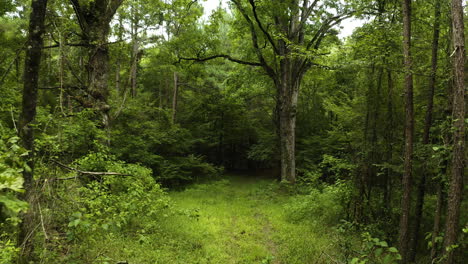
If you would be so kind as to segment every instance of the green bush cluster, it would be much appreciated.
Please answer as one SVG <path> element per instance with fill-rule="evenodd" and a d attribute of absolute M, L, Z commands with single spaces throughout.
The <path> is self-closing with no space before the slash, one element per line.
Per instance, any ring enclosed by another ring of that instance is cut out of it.
<path fill-rule="evenodd" d="M 55 195 L 46 197 L 44 202 L 49 203 L 49 208 L 43 212 L 54 221 L 48 228 L 51 238 L 62 241 L 50 241 L 47 248 L 52 252 L 44 254 L 44 258 L 49 258 L 50 263 L 58 263 L 62 261 L 73 261 L 73 259 L 87 259 L 91 248 L 98 243 L 102 243 L 109 237 L 117 234 L 132 237 L 142 230 L 149 232 L 157 226 L 170 212 L 169 199 L 165 192 L 152 176 L 152 170 L 139 165 L 126 163 L 116 159 L 110 155 L 102 153 L 91 153 L 75 161 L 72 166 L 76 166 L 81 171 L 106 172 L 115 172 L 119 175 L 96 175 L 72 172 L 68 173 L 66 178 L 77 176 L 72 182 L 65 181 L 58 183 Z M 69 247 L 71 253 L 60 257 L 60 248 L 55 248 L 56 242 L 62 246 Z M 52 202 L 58 196 L 63 199 L 59 202 Z M 60 234 L 65 234 L 65 237 L 60 237 Z M 73 246 L 77 244 L 81 246 Z"/>
<path fill-rule="evenodd" d="M 11 263 L 19 251 L 15 242 L 14 231 L 19 222 L 19 213 L 27 209 L 27 203 L 18 199 L 17 195 L 23 191 L 23 180 L 21 172 L 25 169 L 29 169 L 20 158 L 28 153 L 18 144 L 19 137 L 11 137 L 6 133 L 0 132 L 0 263 Z"/>
<path fill-rule="evenodd" d="M 333 185 L 324 184 L 319 188 L 314 188 L 307 194 L 294 196 L 289 204 L 286 205 L 287 215 L 291 221 L 307 221 L 319 223 L 337 224 L 339 220 L 345 217 L 345 205 L 351 194 L 351 189 L 348 183 L 343 181 L 338 181 Z"/>

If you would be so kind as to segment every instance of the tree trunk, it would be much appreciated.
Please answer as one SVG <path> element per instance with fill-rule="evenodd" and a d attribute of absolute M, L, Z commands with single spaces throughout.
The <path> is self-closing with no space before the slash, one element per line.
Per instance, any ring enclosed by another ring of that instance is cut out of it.
<path fill-rule="evenodd" d="M 24 199 L 30 204 L 30 207 L 23 217 L 19 234 L 18 241 L 22 246 L 22 250 L 20 256 L 20 263 L 26 263 L 32 260 L 33 248 L 32 238 L 34 233 L 35 215 L 34 182 L 34 132 L 33 125 L 36 115 L 36 108 L 38 97 L 38 83 L 43 41 L 43 34 L 45 30 L 45 19 L 47 4 L 47 0 L 33 0 L 31 4 L 32 8 L 30 19 L 28 41 L 27 49 L 25 59 L 24 80 L 22 104 L 22 112 L 20 118 L 20 122 L 19 133 L 22 140 L 23 147 L 28 151 L 26 161 L 30 169 L 23 171 L 25 193 L 23 195 Z"/>
<path fill-rule="evenodd" d="M 139 56 L 139 47 L 138 30 L 139 26 L 138 25 L 139 19 L 137 7 L 134 6 L 136 5 L 132 5 L 131 10 L 132 16 L 131 31 L 132 43 L 132 47 L 131 60 L 132 58 L 130 75 L 131 91 L 132 97 L 135 98 L 137 94 L 137 76 Z"/>
<path fill-rule="evenodd" d="M 178 99 L 178 76 L 176 72 L 174 72 L 174 85 L 173 94 L 172 111 L 172 119 L 171 119 L 173 124 L 175 124 L 176 120 L 176 116 Z"/>
<path fill-rule="evenodd" d="M 386 152 L 386 159 L 389 164 L 391 164 L 393 157 L 393 145 L 392 147 L 393 139 L 393 130 L 394 126 L 393 121 L 393 83 L 391 71 L 387 70 L 388 93 L 387 96 L 387 112 L 386 119 L 387 123 L 385 137 L 386 135 L 386 143 L 387 147 Z M 386 168 L 384 176 L 384 186 L 383 199 L 383 203 L 385 210 L 390 210 L 391 192 L 391 182 L 392 172 L 390 168 Z"/>
<path fill-rule="evenodd" d="M 284 59 L 281 64 L 281 80 L 278 82 L 277 87 L 279 99 L 278 101 L 279 105 L 279 125 L 280 143 L 281 165 L 281 180 L 294 184 L 296 180 L 295 169 L 295 139 L 296 117 L 296 113 L 300 81 L 301 78 L 292 78 L 293 74 L 292 64 L 290 59 Z"/>
<path fill-rule="evenodd" d="M 423 144 L 425 145 L 429 144 L 430 138 L 430 131 L 432 124 L 433 104 L 433 100 L 436 82 L 437 62 L 439 45 L 440 11 L 440 0 L 436 0 L 434 14 L 433 40 L 432 43 L 431 70 L 431 75 L 429 85 L 429 89 L 427 107 L 425 118 L 423 137 Z M 416 256 L 421 219 L 423 209 L 425 192 L 427 175 L 428 171 L 427 164 L 424 160 L 423 172 L 419 183 L 415 208 L 414 226 L 409 251 L 409 261 L 414 263 Z"/>
<path fill-rule="evenodd" d="M 402 0 L 403 20 L 403 50 L 404 56 L 405 78 L 405 141 L 404 164 L 404 172 L 402 180 L 402 184 L 403 192 L 401 200 L 401 209 L 399 237 L 399 250 L 402 257 L 402 263 L 407 263 L 408 259 L 409 233 L 409 220 L 411 208 L 412 171 L 413 153 L 414 118 L 413 107 L 413 82 L 412 71 L 411 44 L 411 0 Z"/>
<path fill-rule="evenodd" d="M 120 73 L 121 67 L 120 60 L 118 60 L 116 67 L 115 83 L 115 87 L 117 92 L 120 93 L 120 88 L 121 90 L 120 86 L 121 78 Z"/>
<path fill-rule="evenodd" d="M 464 26 L 462 0 L 452 0 L 452 21 L 454 57 L 453 56 L 454 88 L 452 110 L 453 126 L 454 130 L 453 135 L 452 168 L 448 198 L 448 202 L 446 223 L 444 243 L 444 250 L 446 254 L 446 258 L 445 263 L 449 264 L 454 263 L 454 250 L 446 249 L 456 244 L 459 233 L 459 228 L 460 208 L 462 196 L 465 159 L 464 153 L 465 141 L 465 87 L 464 83 L 465 51 L 465 47 Z"/>
<path fill-rule="evenodd" d="M 94 107 L 100 111 L 102 116 L 102 126 L 106 129 L 109 125 L 109 113 L 110 107 L 107 102 L 109 93 L 108 86 L 109 53 L 107 43 L 107 36 L 110 29 L 108 25 L 100 25 L 101 29 L 95 28 L 91 35 L 90 43 L 95 43 L 89 52 L 89 56 L 87 68 L 88 68 L 88 75 L 89 91 L 92 97 Z"/>
<path fill-rule="evenodd" d="M 431 251 L 431 257 L 432 263 L 436 263 L 434 261 L 437 256 L 438 252 L 438 245 L 437 238 L 440 234 L 441 223 L 441 219 L 443 207 L 444 200 L 443 197 L 443 183 L 438 181 L 437 185 L 436 196 L 437 196 L 436 207 L 434 214 L 434 219 L 432 235 L 431 242 L 432 246 Z"/>
<path fill-rule="evenodd" d="M 110 107 L 107 102 L 109 93 L 108 89 L 109 53 L 107 40 L 110 30 L 110 23 L 117 9 L 121 4 L 123 0 L 90 1 L 87 5 L 81 5 L 79 0 L 70 0 L 72 4 L 82 31 L 83 41 L 89 48 L 89 53 L 87 66 L 88 80 L 88 91 L 90 96 L 91 104 L 95 109 L 99 111 L 102 117 L 102 127 L 108 131 L 109 125 L 109 113 Z"/>

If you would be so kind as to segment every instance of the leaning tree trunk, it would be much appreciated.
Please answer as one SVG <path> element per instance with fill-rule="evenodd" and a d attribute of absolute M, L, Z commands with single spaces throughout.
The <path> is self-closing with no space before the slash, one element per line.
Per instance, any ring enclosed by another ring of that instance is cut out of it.
<path fill-rule="evenodd" d="M 399 237 L 399 248 L 402 259 L 402 263 L 407 263 L 408 259 L 409 233 L 409 221 L 411 205 L 412 173 L 413 151 L 414 118 L 413 107 L 413 80 L 412 73 L 411 44 L 411 0 L 402 0 L 403 16 L 403 48 L 405 72 L 405 115 L 406 119 L 405 124 L 405 142 L 404 165 L 404 172 L 402 180 L 402 184 L 403 192 L 401 200 L 401 209 Z"/>
<path fill-rule="evenodd" d="M 30 170 L 23 171 L 25 193 L 23 194 L 26 201 L 29 202 L 30 207 L 23 217 L 19 234 L 18 241 L 22 246 L 22 250 L 20 256 L 20 263 L 27 263 L 32 260 L 33 248 L 32 240 L 34 231 L 35 219 L 34 183 L 34 136 L 33 125 L 36 115 L 36 108 L 38 97 L 38 83 L 43 41 L 43 34 L 45 30 L 45 19 L 47 4 L 47 0 L 33 0 L 31 4 L 32 8 L 30 19 L 28 41 L 27 49 L 25 58 L 24 79 L 22 106 L 22 112 L 20 118 L 20 123 L 19 132 L 23 146 L 28 152 L 26 160 Z"/>
<path fill-rule="evenodd" d="M 448 198 L 448 202 L 446 223 L 444 245 L 444 250 L 446 254 L 445 264 L 449 264 L 454 263 L 454 250 L 450 250 L 451 246 L 457 244 L 459 232 L 459 226 L 460 210 L 463 188 L 463 183 L 465 159 L 464 153 L 465 141 L 465 87 L 464 83 L 465 51 L 465 47 L 464 26 L 462 0 L 452 0 L 452 18 L 453 40 L 454 56 L 453 61 L 454 83 L 454 88 L 452 110 L 453 126 L 454 130 L 453 134 L 452 169 Z"/>

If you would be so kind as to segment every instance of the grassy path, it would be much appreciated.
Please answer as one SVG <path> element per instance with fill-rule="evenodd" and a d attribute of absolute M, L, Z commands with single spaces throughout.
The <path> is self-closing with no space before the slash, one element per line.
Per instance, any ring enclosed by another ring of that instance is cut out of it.
<path fill-rule="evenodd" d="M 279 191 L 279 185 L 272 180 L 260 179 L 239 176 L 231 177 L 205 184 L 196 184 L 182 191 L 173 191 L 169 193 L 173 210 L 171 214 L 158 217 L 147 230 L 138 230 L 132 235 L 109 234 L 106 242 L 95 245 L 96 250 L 101 253 L 84 263 L 112 264 L 124 259 L 131 264 L 267 264 L 321 264 L 336 263 L 331 256 L 337 256 L 339 247 L 337 244 L 336 235 L 318 215 L 311 221 L 289 221 L 288 212 L 294 198 Z"/>
<path fill-rule="evenodd" d="M 172 228 L 181 236 L 173 238 L 177 241 L 184 240 L 184 244 L 174 250 L 179 252 L 170 262 L 175 263 L 318 263 L 327 263 L 322 252 L 331 250 L 330 238 L 325 236 L 326 232 L 319 234 L 308 225 L 288 222 L 284 214 L 285 207 L 289 199 L 288 195 L 275 195 L 278 185 L 270 180 L 255 179 L 246 177 L 231 177 L 227 179 L 208 184 L 199 184 L 180 192 L 172 192 L 170 195 L 177 208 L 182 208 L 182 211 L 191 216 L 188 221 L 186 217 L 171 222 Z"/>

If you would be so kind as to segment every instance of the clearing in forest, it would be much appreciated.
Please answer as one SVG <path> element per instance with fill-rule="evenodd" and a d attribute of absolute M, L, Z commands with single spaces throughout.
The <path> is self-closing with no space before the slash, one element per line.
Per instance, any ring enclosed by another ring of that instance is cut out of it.
<path fill-rule="evenodd" d="M 177 234 L 171 238 L 173 242 L 163 246 L 157 259 L 163 257 L 159 263 L 313 263 L 326 263 L 330 261 L 328 253 L 336 248 L 329 233 L 322 226 L 288 221 L 285 211 L 291 196 L 278 191 L 279 184 L 273 180 L 256 178 L 244 176 L 230 176 L 225 179 L 205 184 L 196 184 L 182 191 L 170 193 L 174 206 L 185 213 L 170 223 L 172 231 L 167 233 Z M 184 214 L 190 216 L 188 220 Z"/>
<path fill-rule="evenodd" d="M 114 235 L 104 243 L 97 245 L 102 256 L 106 256 L 107 263 L 123 260 L 128 263 L 149 264 L 159 263 L 164 264 L 180 263 L 233 264 L 237 263 L 252 264 L 258 263 L 309 264 L 317 264 L 334 263 L 334 258 L 340 254 L 339 237 L 332 227 L 320 215 L 299 219 L 291 216 L 299 195 L 290 194 L 275 180 L 247 176 L 231 175 L 222 179 L 200 184 L 193 184 L 181 191 L 169 191 L 171 213 L 154 221 L 152 230 L 140 230 L 131 238 L 127 235 Z M 323 210 L 327 210 L 325 204 Z"/>

